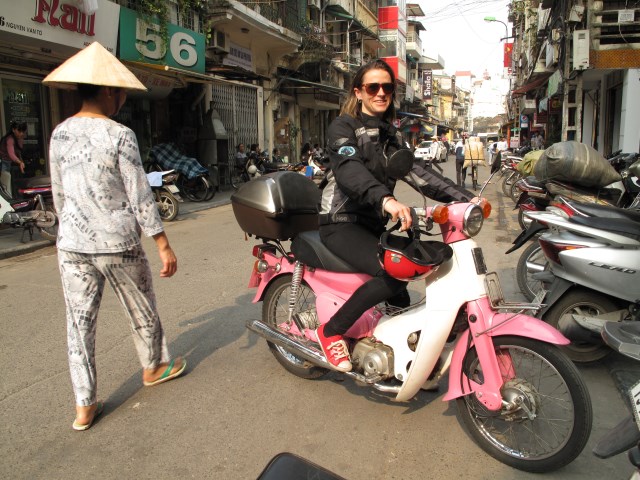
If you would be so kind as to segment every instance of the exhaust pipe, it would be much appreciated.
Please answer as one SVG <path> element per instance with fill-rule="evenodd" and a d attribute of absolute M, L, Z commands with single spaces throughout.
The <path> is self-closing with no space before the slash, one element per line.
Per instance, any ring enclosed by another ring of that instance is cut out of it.
<path fill-rule="evenodd" d="M 246 323 L 246 327 L 250 330 L 266 339 L 268 341 L 284 348 L 299 357 L 323 368 L 333 369 L 322 353 L 303 344 L 297 342 L 281 332 L 258 320 L 250 320 Z"/>
<path fill-rule="evenodd" d="M 286 335 L 261 321 L 257 320 L 250 320 L 245 324 L 248 329 L 264 338 L 268 341 L 288 350 L 293 354 L 318 366 L 330 370 L 334 370 L 321 352 L 317 350 L 295 341 Z M 351 371 L 344 374 L 360 382 L 369 385 L 381 392 L 396 394 L 400 391 L 401 386 L 388 385 L 377 383 L 373 383 L 363 375 L 357 372 Z"/>

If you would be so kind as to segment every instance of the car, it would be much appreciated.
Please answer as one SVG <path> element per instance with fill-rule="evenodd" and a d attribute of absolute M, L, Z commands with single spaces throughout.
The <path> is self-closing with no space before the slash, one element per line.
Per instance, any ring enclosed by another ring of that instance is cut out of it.
<path fill-rule="evenodd" d="M 432 159 L 432 155 L 431 148 L 433 141 L 427 140 L 428 141 L 423 141 L 418 144 L 414 152 L 414 154 L 416 161 L 423 161 L 428 164 Z"/>

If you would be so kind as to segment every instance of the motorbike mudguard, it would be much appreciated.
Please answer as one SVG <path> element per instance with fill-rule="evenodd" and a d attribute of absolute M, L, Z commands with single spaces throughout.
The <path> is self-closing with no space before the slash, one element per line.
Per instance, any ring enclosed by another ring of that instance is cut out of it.
<path fill-rule="evenodd" d="M 544 318 L 544 316 L 564 295 L 575 284 L 557 276 L 553 276 L 555 277 L 542 301 L 544 306 L 537 314 L 538 318 Z"/>
<path fill-rule="evenodd" d="M 505 252 L 506 255 L 518 249 L 521 247 L 532 238 L 540 232 L 548 229 L 548 227 L 534 220 L 526 230 L 523 230 L 513 242 L 514 246 Z"/>
<path fill-rule="evenodd" d="M 559 345 L 566 345 L 571 342 L 557 330 L 551 326 L 536 318 L 521 314 L 499 313 L 494 316 L 494 322 L 495 327 L 485 333 L 489 337 L 508 336 L 515 336 L 529 338 L 543 342 Z M 447 394 L 443 397 L 443 401 L 449 401 L 474 392 L 491 396 L 493 392 L 483 392 L 485 385 L 502 384 L 502 378 L 486 379 L 484 384 L 478 384 L 465 377 L 463 371 L 463 365 L 466 354 L 475 342 L 469 339 L 470 331 L 466 330 L 458 339 L 455 347 L 449 372 L 449 386 Z M 491 375 L 490 369 L 482 369 L 486 376 Z M 500 372 L 493 372 L 495 376 Z"/>

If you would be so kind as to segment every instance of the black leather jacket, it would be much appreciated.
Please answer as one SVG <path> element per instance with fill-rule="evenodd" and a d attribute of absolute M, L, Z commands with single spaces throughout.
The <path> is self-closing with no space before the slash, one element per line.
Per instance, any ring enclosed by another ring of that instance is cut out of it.
<path fill-rule="evenodd" d="M 397 181 L 387 174 L 387 157 L 400 148 L 404 148 L 401 135 L 394 126 L 379 118 L 362 114 L 358 119 L 342 114 L 331 123 L 328 133 L 328 143 L 329 169 L 326 175 L 327 183 L 323 190 L 320 214 L 320 225 L 347 222 L 358 223 L 377 233 L 382 233 L 388 220 L 381 208 L 382 199 L 386 196 L 392 195 Z M 467 201 L 475 196 L 466 190 L 456 186 L 452 181 L 433 171 L 425 169 L 414 163 L 412 170 L 411 181 L 407 183 L 427 196 L 440 202 Z"/>

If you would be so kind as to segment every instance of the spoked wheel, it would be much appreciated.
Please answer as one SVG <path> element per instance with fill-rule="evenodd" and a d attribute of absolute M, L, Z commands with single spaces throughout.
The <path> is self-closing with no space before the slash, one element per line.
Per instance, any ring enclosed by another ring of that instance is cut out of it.
<path fill-rule="evenodd" d="M 604 342 L 598 334 L 588 332 L 575 322 L 572 315 L 594 316 L 619 310 L 618 306 L 607 297 L 597 292 L 581 289 L 574 289 L 569 291 L 544 315 L 542 319 L 562 332 L 565 336 L 571 340 L 571 344 L 561 347 L 570 359 L 577 363 L 586 363 L 598 361 L 609 355 L 612 351 Z"/>
<path fill-rule="evenodd" d="M 517 202 L 521 193 L 520 189 L 517 187 L 517 183 L 522 177 L 518 174 L 511 183 L 509 195 L 511 199 L 515 202 Z"/>
<path fill-rule="evenodd" d="M 474 393 L 457 399 L 461 419 L 476 442 L 489 454 L 498 460 L 517 469 L 539 473 L 552 471 L 568 464 L 580 454 L 588 441 L 592 424 L 592 407 L 588 390 L 576 367 L 557 347 L 527 338 L 506 336 L 492 338 L 504 382 L 501 392 L 503 399 L 503 408 L 496 412 L 487 410 Z M 475 382 L 483 384 L 483 372 L 474 346 L 467 354 L 464 361 L 464 374 Z"/>
<path fill-rule="evenodd" d="M 520 289 L 528 301 L 532 301 L 543 288 L 542 284 L 539 280 L 535 280 L 532 275 L 549 269 L 549 264 L 538 242 L 536 241 L 528 245 L 522 253 L 518 261 L 516 272 L 517 282 Z"/>
<path fill-rule="evenodd" d="M 525 211 L 524 211 L 521 206 L 518 213 L 518 222 L 522 230 L 527 230 L 532 221 L 531 219 L 524 215 Z"/>
<path fill-rule="evenodd" d="M 509 173 L 504 177 L 501 185 L 503 194 L 508 197 L 510 197 L 511 189 L 511 185 L 517 180 L 515 171 L 511 171 L 513 172 Z"/>
<path fill-rule="evenodd" d="M 289 303 L 291 288 L 291 276 L 286 276 L 275 280 L 268 288 L 263 303 L 262 316 L 263 322 L 272 327 L 287 333 L 285 329 L 289 313 Z M 297 376 L 308 379 L 315 379 L 327 374 L 328 370 L 316 366 L 298 357 L 282 347 L 267 341 L 269 347 L 279 363 L 288 371 Z M 294 314 L 299 316 L 300 320 L 311 328 L 315 328 L 317 322 L 316 303 L 316 295 L 307 284 L 302 283 L 295 302 Z"/>
<path fill-rule="evenodd" d="M 58 232 L 59 222 L 55 209 L 52 205 L 47 205 L 45 208 L 45 213 L 43 218 L 37 222 L 37 226 L 42 237 L 48 240 L 52 241 L 56 241 Z"/>
<path fill-rule="evenodd" d="M 189 200 L 196 202 L 204 201 L 210 194 L 213 187 L 205 176 L 199 176 L 192 179 L 187 179 L 184 175 L 180 175 L 178 181 L 178 187 Z"/>
<path fill-rule="evenodd" d="M 242 184 L 246 183 L 247 179 L 245 174 L 240 172 L 234 171 L 231 178 L 231 184 L 233 188 L 237 190 Z"/>
<path fill-rule="evenodd" d="M 170 193 L 162 190 L 159 194 L 159 200 L 158 207 L 162 220 L 166 221 L 170 221 L 174 220 L 177 216 L 179 212 L 179 204 L 176 198 Z"/>

